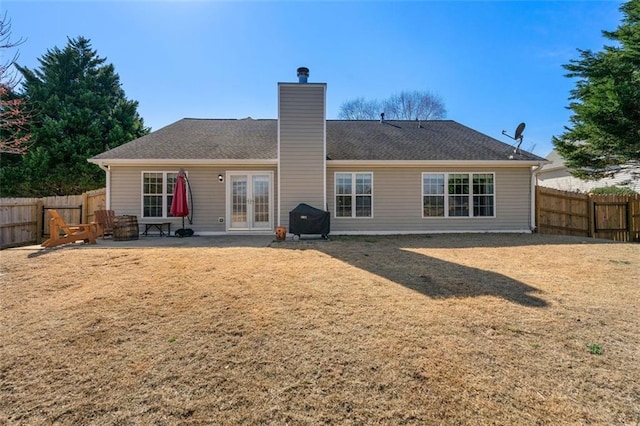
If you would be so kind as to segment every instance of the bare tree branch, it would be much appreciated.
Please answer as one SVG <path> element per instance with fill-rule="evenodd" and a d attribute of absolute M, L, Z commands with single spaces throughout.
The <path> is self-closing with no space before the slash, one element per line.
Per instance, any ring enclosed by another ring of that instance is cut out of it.
<path fill-rule="evenodd" d="M 367 100 L 361 97 L 343 103 L 340 107 L 340 111 L 338 117 L 339 119 L 350 120 L 368 120 L 377 119 L 381 110 L 380 103 L 376 100 Z"/>
<path fill-rule="evenodd" d="M 19 154 L 25 154 L 31 137 L 28 131 L 28 126 L 30 115 L 26 110 L 24 100 L 15 93 L 15 89 L 20 82 L 17 72 L 13 67 L 19 56 L 18 51 L 10 58 L 0 64 L 0 153 Z M 0 49 L 11 49 L 27 41 L 21 38 L 15 42 L 11 41 L 11 23 L 5 12 L 0 21 Z"/>
<path fill-rule="evenodd" d="M 385 119 L 398 120 L 418 120 L 441 119 L 446 117 L 446 108 L 444 102 L 438 95 L 425 91 L 403 91 L 391 96 L 382 102 L 375 100 L 368 100 L 362 97 L 357 98 L 344 102 L 340 107 L 338 118 L 348 120 L 366 120 L 377 119 L 380 117 L 380 113 L 385 112 Z"/>

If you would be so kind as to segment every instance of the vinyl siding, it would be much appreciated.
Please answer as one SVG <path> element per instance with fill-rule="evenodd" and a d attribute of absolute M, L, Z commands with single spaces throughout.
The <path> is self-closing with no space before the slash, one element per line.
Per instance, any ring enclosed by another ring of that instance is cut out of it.
<path fill-rule="evenodd" d="M 225 175 L 227 171 L 235 170 L 240 171 L 272 171 L 274 175 L 274 202 L 270 209 L 275 224 L 275 201 L 277 197 L 277 189 L 276 168 L 272 166 L 244 166 L 232 166 L 216 167 L 190 166 L 184 168 L 187 173 L 192 193 L 192 204 L 193 224 L 187 225 L 197 233 L 223 233 L 226 229 L 226 182 L 221 183 L 218 179 L 219 174 Z M 142 218 L 142 171 L 152 171 L 177 172 L 180 167 L 170 166 L 111 166 L 111 208 L 119 215 L 136 215 L 139 223 L 156 221 L 160 219 Z M 182 226 L 182 218 L 167 218 L 162 221 L 172 222 L 172 230 L 177 229 Z M 220 217 L 225 218 L 225 223 L 217 222 Z M 185 219 L 185 227 L 189 221 Z"/>
<path fill-rule="evenodd" d="M 279 88 L 279 139 L 278 144 L 280 184 L 280 215 L 278 223 L 283 226 L 288 226 L 288 213 L 300 203 L 305 203 L 318 208 L 325 208 L 325 106 L 326 84 L 298 84 L 280 83 Z"/>
<path fill-rule="evenodd" d="M 526 231 L 530 229 L 530 171 L 528 167 L 516 168 L 386 168 L 331 167 L 329 162 L 327 174 L 327 194 L 329 209 L 331 213 L 331 233 L 350 232 L 383 233 L 450 232 Z M 422 218 L 422 176 L 423 172 L 442 173 L 495 173 L 495 218 Z M 336 172 L 373 172 L 373 218 L 335 218 L 334 178 Z"/>
<path fill-rule="evenodd" d="M 565 191 L 588 192 L 595 188 L 614 186 L 620 186 L 627 187 L 637 192 L 640 192 L 640 176 L 640 168 L 633 171 L 627 171 L 616 174 L 615 177 L 605 178 L 595 181 L 586 181 L 572 176 L 568 170 L 564 168 L 542 170 L 538 175 L 538 184 L 545 187 L 557 189 Z"/>

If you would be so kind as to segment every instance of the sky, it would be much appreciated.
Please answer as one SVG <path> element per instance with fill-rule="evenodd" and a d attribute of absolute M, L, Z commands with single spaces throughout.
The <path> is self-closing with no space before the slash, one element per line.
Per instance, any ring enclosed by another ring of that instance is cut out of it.
<path fill-rule="evenodd" d="M 184 118 L 277 118 L 277 82 L 297 82 L 296 69 L 302 65 L 310 69 L 309 82 L 327 83 L 327 119 L 336 119 L 342 102 L 359 97 L 380 100 L 404 90 L 430 91 L 444 99 L 448 118 L 507 143 L 516 143 L 501 132 L 513 135 L 518 123 L 526 122 L 522 147 L 544 157 L 553 149 L 552 138 L 561 134 L 570 121 L 569 98 L 576 81 L 566 77 L 562 65 L 579 58 L 578 49 L 598 51 L 612 42 L 602 37 L 602 30 L 613 30 L 621 23 L 620 1 L 505 1 L 234 1 L 66 1 L 0 0 L 0 11 L 11 20 L 12 39 L 27 39 L 19 48 L 19 64 L 35 70 L 39 65 L 38 59 L 55 46 L 63 50 L 68 38 L 87 37 L 99 56 L 114 65 L 127 98 L 139 102 L 138 111 L 146 125 L 156 130 Z"/>

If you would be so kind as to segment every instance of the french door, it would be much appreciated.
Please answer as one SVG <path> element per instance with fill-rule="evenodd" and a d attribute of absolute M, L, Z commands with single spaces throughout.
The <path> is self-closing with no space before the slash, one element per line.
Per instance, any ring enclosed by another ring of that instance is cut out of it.
<path fill-rule="evenodd" d="M 273 229 L 272 222 L 272 174 L 263 172 L 228 172 L 228 198 L 227 203 L 229 211 L 229 230 L 269 230 Z"/>

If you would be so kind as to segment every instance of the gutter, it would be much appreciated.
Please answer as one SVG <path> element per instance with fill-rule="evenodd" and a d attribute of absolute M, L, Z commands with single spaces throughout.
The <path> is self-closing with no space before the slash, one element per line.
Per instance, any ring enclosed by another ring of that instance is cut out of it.
<path fill-rule="evenodd" d="M 278 165 L 278 159 L 263 159 L 249 160 L 227 159 L 95 159 L 91 158 L 86 161 L 100 166 L 105 164 L 121 166 L 150 166 L 148 165 L 161 166 L 177 165 L 184 166 L 213 166 L 236 165 Z"/>
<path fill-rule="evenodd" d="M 461 161 L 451 160 L 326 160 L 327 167 L 349 166 L 353 167 L 357 166 L 364 167 L 468 167 L 516 167 L 539 166 L 543 163 L 539 161 L 529 160 L 470 160 Z"/>

